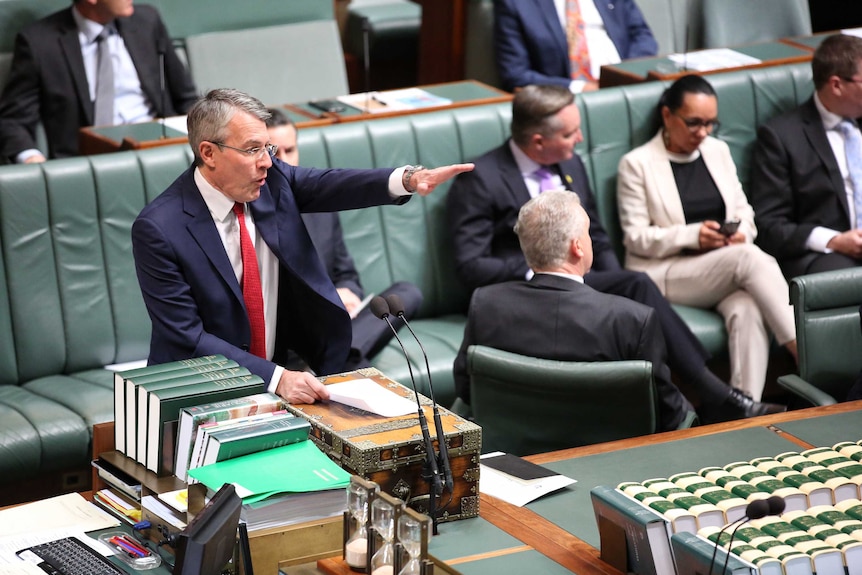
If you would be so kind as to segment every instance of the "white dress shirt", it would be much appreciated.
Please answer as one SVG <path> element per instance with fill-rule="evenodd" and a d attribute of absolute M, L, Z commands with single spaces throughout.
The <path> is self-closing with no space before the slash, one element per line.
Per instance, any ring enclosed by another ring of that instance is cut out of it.
<path fill-rule="evenodd" d="M 617 49 L 607 32 L 602 18 L 595 5 L 593 0 L 579 0 L 581 15 L 584 21 L 587 46 L 590 58 L 590 72 L 594 79 L 599 80 L 601 66 L 619 63 L 621 59 Z M 555 5 L 564 33 L 567 28 L 566 6 L 567 0 L 555 0 Z M 573 80 L 570 84 L 570 90 L 574 93 L 582 92 L 586 82 L 582 80 Z"/>

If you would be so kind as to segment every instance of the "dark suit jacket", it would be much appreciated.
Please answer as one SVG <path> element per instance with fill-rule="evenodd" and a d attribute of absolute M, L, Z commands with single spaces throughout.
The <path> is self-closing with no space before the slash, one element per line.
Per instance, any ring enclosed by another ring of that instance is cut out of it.
<path fill-rule="evenodd" d="M 149 362 L 158 363 L 216 353 L 224 354 L 269 382 L 275 367 L 274 363 L 248 353 L 250 330 L 241 290 L 208 209 L 194 182 L 192 167 L 141 212 L 132 227 L 133 250 L 139 283 L 153 324 Z M 288 348 L 295 350 L 319 375 L 341 371 L 350 349 L 351 333 L 350 319 L 316 253 L 299 212 L 357 208 L 394 202 L 388 192 L 389 170 L 320 170 L 294 167 L 275 160 L 258 199 L 249 204 L 257 229 L 280 263 L 275 363 L 285 361 Z"/>
<path fill-rule="evenodd" d="M 545 274 L 537 274 L 529 281 L 508 282 L 478 289 L 473 293 L 464 339 L 454 365 L 456 388 L 460 397 L 469 402 L 469 376 L 467 372 L 466 356 L 469 345 L 478 344 L 528 356 L 565 361 L 609 361 L 639 359 L 651 361 L 660 401 L 661 429 L 673 429 L 679 425 L 689 404 L 670 380 L 670 372 L 665 362 L 666 350 L 660 327 L 653 309 L 625 298 L 601 293 L 585 285 L 567 278 Z M 528 402 L 530 393 L 529 383 L 525 383 L 524 398 Z"/>
<path fill-rule="evenodd" d="M 458 176 L 447 197 L 447 210 L 449 229 L 453 239 L 457 274 L 471 290 L 484 285 L 525 278 L 528 268 L 516 235 L 513 230 L 520 208 L 531 198 L 507 142 L 475 160 L 475 170 Z M 576 154 L 569 160 L 555 166 L 567 188 L 577 193 L 590 219 L 590 235 L 593 243 L 594 259 L 592 271 L 609 271 L 621 269 L 608 236 L 600 222 L 595 202 L 582 161 Z"/>
<path fill-rule="evenodd" d="M 81 127 L 93 125 L 94 104 L 90 96 L 76 24 L 70 7 L 29 25 L 17 35 L 9 79 L 0 101 L 0 157 L 13 160 L 20 151 L 36 147 L 35 130 L 40 119 L 45 127 L 49 147 L 48 156 L 52 158 L 78 155 L 78 132 Z M 197 97 L 195 88 L 187 71 L 173 50 L 169 35 L 156 10 L 146 4 L 136 4 L 132 17 L 117 19 L 116 26 L 134 63 L 143 90 L 157 117 L 186 113 Z M 161 97 L 159 53 L 164 50 L 166 97 Z"/>
<path fill-rule="evenodd" d="M 555 84 L 568 86 L 571 81 L 571 70 L 566 36 L 557 14 L 553 0 L 494 0 L 495 51 L 499 73 L 505 89 L 511 90 L 517 87 L 533 84 Z M 634 0 L 602 0 L 595 3 L 608 34 L 622 59 L 656 55 L 658 48 L 657 43 Z"/>
<path fill-rule="evenodd" d="M 337 213 L 303 213 L 302 217 L 304 224 L 329 276 L 336 288 L 347 288 L 360 298 L 364 298 L 364 291 L 361 285 L 359 275 L 352 257 L 349 253 L 344 241 L 342 228 Z"/>
<path fill-rule="evenodd" d="M 759 235 L 756 242 L 768 253 L 774 256 L 789 277 L 801 274 L 818 254 L 805 249 L 805 241 L 817 225 L 845 232 L 851 227 L 843 180 L 813 98 L 797 109 L 773 119 L 760 127 L 752 164 L 750 194 Z"/>

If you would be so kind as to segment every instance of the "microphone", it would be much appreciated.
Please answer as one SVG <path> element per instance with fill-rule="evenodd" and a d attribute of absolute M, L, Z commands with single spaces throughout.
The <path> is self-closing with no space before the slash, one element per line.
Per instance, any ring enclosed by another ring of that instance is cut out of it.
<path fill-rule="evenodd" d="M 770 505 L 766 499 L 758 499 L 749 503 L 746 508 L 745 515 L 741 518 L 729 523 L 718 532 L 712 557 L 710 562 L 709 575 L 712 575 L 713 569 L 721 539 L 721 535 L 730 527 L 738 523 L 737 528 L 746 522 L 752 519 L 759 519 L 769 514 Z M 732 543 L 736 530 L 735 528 L 728 543 L 726 561 L 730 554 L 730 544 Z M 725 561 L 725 565 L 721 572 L 723 574 L 727 564 Z"/>
<path fill-rule="evenodd" d="M 435 499 L 442 491 L 443 487 L 432 442 L 430 435 L 426 416 L 419 400 L 419 396 L 409 356 L 390 319 L 390 307 L 386 300 L 378 295 L 371 299 L 369 306 L 373 314 L 380 319 L 385 320 L 399 344 L 406 359 L 417 406 L 420 426 L 426 450 L 426 462 L 428 466 L 429 474 L 428 478 L 431 489 L 429 493 L 429 514 L 436 526 Z"/>
<path fill-rule="evenodd" d="M 428 380 L 430 396 L 433 407 L 433 417 L 438 441 L 440 460 L 440 466 L 443 472 L 445 483 L 445 487 L 451 494 L 454 485 L 446 440 L 442 424 L 438 405 L 435 399 L 434 394 L 428 357 L 424 347 L 407 320 L 403 303 L 400 297 L 396 294 L 391 294 L 385 298 L 392 313 L 401 319 L 419 346 L 424 358 Z"/>
<path fill-rule="evenodd" d="M 363 50 L 364 76 L 365 106 L 365 112 L 370 113 L 370 52 L 369 43 L 370 23 L 368 17 L 363 17 L 362 22 Z"/>
<path fill-rule="evenodd" d="M 758 519 L 766 516 L 779 515 L 784 511 L 786 505 L 784 498 L 774 495 L 764 500 L 758 500 L 763 502 L 763 505 L 759 505 L 754 509 L 750 509 L 756 501 L 750 503 L 746 510 L 747 519 L 735 527 L 728 543 L 728 550 L 721 573 L 725 573 L 729 559 L 731 547 L 736 531 L 746 522 L 752 519 Z"/>
<path fill-rule="evenodd" d="M 160 84 L 161 108 L 160 112 L 161 118 L 161 139 L 167 139 L 165 119 L 166 113 L 166 80 L 165 57 L 167 51 L 164 38 L 159 38 L 157 47 L 159 62 Z"/>
<path fill-rule="evenodd" d="M 767 515 L 779 515 L 783 513 L 786 507 L 785 499 L 777 495 L 773 495 L 766 499 L 769 509 Z"/>

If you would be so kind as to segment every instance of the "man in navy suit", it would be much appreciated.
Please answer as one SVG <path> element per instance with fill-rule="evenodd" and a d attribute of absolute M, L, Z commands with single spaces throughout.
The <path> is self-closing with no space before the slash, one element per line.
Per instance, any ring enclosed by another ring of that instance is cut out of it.
<path fill-rule="evenodd" d="M 234 89 L 213 90 L 193 106 L 188 115 L 189 141 L 195 157 L 194 164 L 140 213 L 131 230 L 137 276 L 152 323 L 149 363 L 159 363 L 216 353 L 227 356 L 268 382 L 267 388 L 293 403 L 308 403 L 329 397 L 324 387 L 308 372 L 287 370 L 282 365 L 288 349 L 294 350 L 318 375 L 342 371 L 350 349 L 351 337 L 350 318 L 322 264 L 300 217 L 301 212 L 342 210 L 407 201 L 414 192 L 424 196 L 445 180 L 472 168 L 471 163 L 430 169 L 412 165 L 397 169 L 347 170 L 321 170 L 290 166 L 277 159 L 265 125 L 270 113 L 260 101 Z M 245 279 L 243 237 L 249 239 L 257 254 L 259 278 L 264 329 L 250 327 L 256 313 L 247 311 L 241 280 Z"/>
<path fill-rule="evenodd" d="M 578 0 L 585 25 L 584 33 L 589 51 L 590 77 L 581 79 L 572 77 L 566 28 L 566 0 L 494 0 L 494 41 L 498 69 L 504 88 L 510 90 L 532 84 L 554 84 L 569 87 L 574 93 L 598 88 L 599 71 L 602 65 L 617 63 L 621 60 L 656 55 L 658 46 L 641 12 L 633 0 Z"/>
<path fill-rule="evenodd" d="M 110 47 L 114 76 L 114 123 L 133 123 L 159 117 L 186 113 L 197 98 L 196 90 L 188 72 L 172 48 L 170 37 L 156 10 L 150 5 L 134 6 L 132 0 L 75 0 L 73 5 L 25 27 L 16 38 L 13 60 L 8 82 L 0 99 L 0 162 L 42 162 L 46 158 L 36 147 L 36 128 L 41 120 L 47 136 L 49 158 L 58 158 L 78 155 L 79 128 L 94 124 L 94 99 L 96 94 L 97 38 L 104 27 L 111 31 L 106 41 Z M 161 85 L 162 64 L 164 68 L 164 94 Z"/>
<path fill-rule="evenodd" d="M 341 300 L 352 319 L 352 338 L 351 349 L 346 368 L 355 369 L 370 366 L 369 359 L 377 354 L 393 337 L 392 331 L 385 322 L 380 321 L 363 302 L 366 295 L 353 259 L 346 246 L 338 213 L 330 212 L 302 213 L 304 224 L 332 282 Z M 277 158 L 293 166 L 299 166 L 299 152 L 297 144 L 297 130 L 295 125 L 279 108 L 269 108 L 271 116 L 267 123 L 271 143 L 278 146 Z M 422 302 L 422 294 L 418 287 L 408 281 L 397 281 L 377 295 L 385 298 L 393 294 L 398 296 L 403 304 L 406 317 L 412 319 Z"/>

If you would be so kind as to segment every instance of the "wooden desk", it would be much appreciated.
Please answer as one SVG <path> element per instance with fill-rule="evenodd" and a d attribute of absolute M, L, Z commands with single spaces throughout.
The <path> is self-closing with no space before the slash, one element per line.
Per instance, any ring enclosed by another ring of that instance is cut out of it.
<path fill-rule="evenodd" d="M 601 67 L 600 86 L 603 88 L 655 80 L 674 80 L 684 75 L 693 73 L 706 75 L 717 73 L 775 66 L 810 61 L 812 56 L 812 50 L 800 45 L 782 41 L 771 42 L 732 47 L 736 51 L 761 60 L 758 64 L 719 69 L 701 72 L 690 70 L 678 70 L 673 62 L 666 57 L 643 58 L 628 60 L 617 64 Z"/>
<path fill-rule="evenodd" d="M 261 529 L 249 532 L 249 542 L 254 570 L 259 573 L 277 573 L 280 568 L 312 562 L 342 553 L 342 520 L 340 516 L 315 520 L 293 525 Z M 145 494 L 168 491 L 185 488 L 185 483 L 174 476 L 160 477 L 133 460 L 114 450 L 114 421 L 94 425 L 93 438 L 93 457 L 101 456 L 133 477 L 141 479 Z M 106 486 L 94 468 L 93 475 L 93 492 Z"/>
<path fill-rule="evenodd" d="M 590 523 L 588 531 L 596 531 L 588 491 L 597 485 L 638 479 L 627 475 L 631 471 L 617 468 L 604 471 L 615 479 L 597 483 L 585 473 L 566 473 L 564 467 L 600 458 L 634 459 L 639 451 L 652 453 L 663 451 L 666 456 L 686 443 L 709 442 L 722 444 L 728 453 L 739 452 L 742 460 L 747 446 L 733 444 L 739 434 L 753 434 L 781 449 L 799 451 L 817 446 L 814 442 L 833 444 L 842 440 L 857 440 L 862 438 L 862 401 L 858 401 L 670 432 L 565 450 L 527 457 L 531 461 L 544 465 L 577 479 L 578 483 L 563 492 L 550 495 L 524 507 L 517 507 L 483 494 L 480 500 L 480 517 L 440 526 L 441 535 L 432 539 L 429 552 L 438 557 L 447 537 L 471 538 L 475 543 L 469 552 L 443 557 L 447 565 L 466 575 L 491 572 L 501 575 L 518 572 L 517 557 L 537 553 L 552 560 L 556 567 L 582 575 L 624 575 L 601 559 L 597 541 L 588 541 L 550 519 L 548 509 L 553 508 L 558 515 L 577 515 L 577 521 Z M 490 552 L 476 548 L 482 537 L 474 535 L 478 527 L 483 529 L 496 528 L 512 537 L 512 541 Z M 319 570 L 331 575 L 341 575 L 339 560 L 330 559 L 318 563 Z M 681 469 L 667 470 L 668 474 L 684 470 L 695 471 L 697 463 L 688 464 L 682 457 L 676 464 Z M 821 435 L 803 428 L 821 421 Z M 720 458 L 729 454 L 701 453 L 701 459 Z M 461 529 L 464 533 L 449 533 L 455 529 Z M 847 437 L 855 432 L 859 437 Z"/>
<path fill-rule="evenodd" d="M 360 109 L 349 107 L 343 112 L 335 113 L 321 112 L 305 103 L 286 104 L 279 106 L 295 123 L 298 129 L 347 122 L 351 122 L 394 117 L 463 107 L 505 102 L 512 100 L 512 94 L 508 93 L 474 80 L 468 80 L 423 86 L 418 86 L 434 95 L 452 100 L 452 104 L 422 108 L 371 113 L 367 113 Z M 159 120 L 137 124 L 102 127 L 85 127 L 79 131 L 79 145 L 82 155 L 90 155 L 186 143 L 189 141 L 184 133 L 168 128 L 166 129 L 167 137 L 162 139 L 162 127 Z"/>

